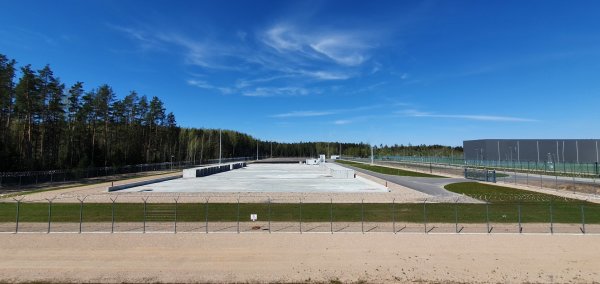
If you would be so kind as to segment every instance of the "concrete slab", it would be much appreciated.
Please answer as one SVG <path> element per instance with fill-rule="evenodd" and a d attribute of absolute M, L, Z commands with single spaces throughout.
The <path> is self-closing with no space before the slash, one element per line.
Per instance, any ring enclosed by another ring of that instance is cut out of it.
<path fill-rule="evenodd" d="M 334 164 L 327 164 L 329 167 L 295 164 L 251 164 L 244 168 L 204 177 L 184 179 L 178 179 L 126 189 L 119 192 L 220 192 L 224 193 L 241 192 L 291 192 L 314 193 L 352 193 L 375 192 L 380 193 L 389 192 L 386 187 L 361 177 L 341 178 L 331 176 L 331 169 L 346 170 L 344 168 Z"/>

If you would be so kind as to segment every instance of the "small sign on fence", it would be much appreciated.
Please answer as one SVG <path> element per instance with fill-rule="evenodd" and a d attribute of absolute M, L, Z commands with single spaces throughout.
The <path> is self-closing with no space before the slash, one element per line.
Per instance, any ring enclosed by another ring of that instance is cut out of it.
<path fill-rule="evenodd" d="M 251 221 L 253 221 L 253 222 L 257 220 L 257 214 L 251 214 L 250 217 Z"/>

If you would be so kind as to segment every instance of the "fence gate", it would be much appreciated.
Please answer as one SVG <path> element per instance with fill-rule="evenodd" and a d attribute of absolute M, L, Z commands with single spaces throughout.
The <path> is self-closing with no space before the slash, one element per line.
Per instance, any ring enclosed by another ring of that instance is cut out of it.
<path fill-rule="evenodd" d="M 481 169 L 471 168 L 465 168 L 464 171 L 464 176 L 466 179 L 470 179 L 496 183 L 496 171 L 494 170 Z"/>

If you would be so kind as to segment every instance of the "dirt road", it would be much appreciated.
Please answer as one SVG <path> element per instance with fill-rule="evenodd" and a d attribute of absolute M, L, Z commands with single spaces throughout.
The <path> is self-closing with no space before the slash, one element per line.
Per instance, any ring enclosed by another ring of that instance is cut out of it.
<path fill-rule="evenodd" d="M 333 280 L 345 282 L 404 282 L 408 281 L 461 282 L 600 282 L 600 235 L 461 235 L 385 234 L 284 234 L 122 234 L 0 234 L 0 281 L 9 282 L 35 281 L 50 282 L 171 282 L 328 282 Z"/>

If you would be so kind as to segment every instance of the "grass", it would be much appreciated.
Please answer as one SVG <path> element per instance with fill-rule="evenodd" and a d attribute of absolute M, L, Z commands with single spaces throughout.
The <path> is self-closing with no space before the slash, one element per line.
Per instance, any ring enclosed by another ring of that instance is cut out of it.
<path fill-rule="evenodd" d="M 600 205 L 595 203 L 562 197 L 536 192 L 494 185 L 483 184 L 475 182 L 465 182 L 446 185 L 444 189 L 481 200 L 486 200 L 490 203 L 489 207 L 492 212 L 490 214 L 490 219 L 497 222 L 509 221 L 518 221 L 518 206 L 521 207 L 523 222 L 550 222 L 550 210 L 552 210 L 552 221 L 559 223 L 576 223 L 581 222 L 581 208 L 584 207 L 586 221 L 597 223 L 600 221 Z"/>
<path fill-rule="evenodd" d="M 381 166 L 371 165 L 367 165 L 367 164 L 348 161 L 342 160 L 335 161 L 338 163 L 347 165 L 367 170 L 378 173 L 392 175 L 401 176 L 420 177 L 443 178 L 445 177 L 435 175 L 417 172 L 410 171 L 394 168 Z"/>
<path fill-rule="evenodd" d="M 427 222 L 454 223 L 457 214 L 459 223 L 486 223 L 486 204 L 426 203 L 395 204 L 367 203 L 346 203 L 342 204 L 318 203 L 301 204 L 295 203 L 271 203 L 270 208 L 270 220 L 275 221 L 298 222 L 302 216 L 302 222 L 329 222 L 331 217 L 334 222 L 360 222 L 363 209 L 365 222 L 424 222 L 426 213 Z M 518 208 L 521 207 L 521 223 L 550 222 L 550 208 L 552 205 L 553 223 L 581 223 L 581 207 L 584 207 L 586 224 L 600 224 L 600 205 L 572 199 L 560 198 L 545 194 L 504 187 L 473 182 L 465 182 L 445 186 L 448 190 L 476 198 L 488 200 L 489 221 L 493 223 L 518 223 Z M 238 205 L 234 203 L 208 203 L 208 222 L 236 222 L 238 214 Z M 116 222 L 144 222 L 144 203 L 117 203 L 114 209 Z M 85 203 L 83 209 L 83 222 L 110 222 L 112 218 L 112 203 Z M 205 203 L 180 203 L 177 207 L 177 221 L 182 222 L 203 222 L 207 219 Z M 175 203 L 148 203 L 146 209 L 146 222 L 169 222 L 175 220 Z M 21 203 L 19 222 L 48 222 L 48 203 Z M 80 205 L 76 203 L 54 203 L 52 207 L 52 222 L 79 222 Z M 251 213 L 256 213 L 263 222 L 269 218 L 269 203 L 241 203 L 239 207 L 240 221 L 247 221 Z M 15 222 L 16 216 L 16 203 L 0 203 L 0 223 Z"/>

